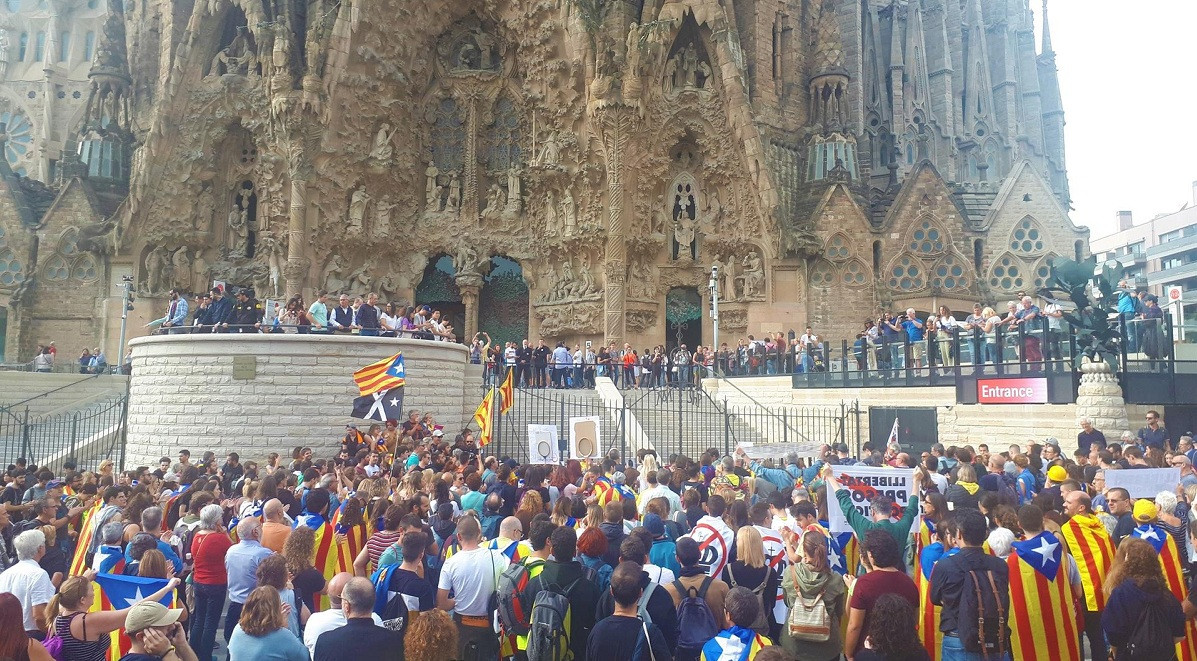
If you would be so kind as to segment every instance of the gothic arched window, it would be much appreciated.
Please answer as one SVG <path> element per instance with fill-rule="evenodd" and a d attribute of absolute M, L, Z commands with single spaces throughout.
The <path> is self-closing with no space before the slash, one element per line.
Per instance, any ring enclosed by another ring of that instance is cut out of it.
<path fill-rule="evenodd" d="M 866 267 L 859 259 L 852 259 L 844 265 L 842 273 L 842 281 L 846 286 L 853 287 L 862 287 L 866 285 L 870 278 Z"/>
<path fill-rule="evenodd" d="M 1020 221 L 1012 233 L 1010 241 L 1010 250 L 1017 253 L 1030 254 L 1037 254 L 1042 252 L 1045 247 L 1043 230 L 1032 217 L 1028 216 Z"/>
<path fill-rule="evenodd" d="M 908 247 L 910 251 L 920 255 L 931 255 L 940 253 L 944 251 L 945 233 L 932 219 L 926 218 L 912 231 Z"/>
<path fill-rule="evenodd" d="M 91 255 L 85 255 L 75 262 L 71 275 L 74 278 L 86 282 L 90 282 L 96 280 L 98 272 L 96 261 Z"/>
<path fill-rule="evenodd" d="M 16 256 L 12 249 L 8 247 L 4 230 L 0 227 L 0 285 L 9 286 L 20 283 L 24 280 L 23 267 L 22 263 Z"/>
<path fill-rule="evenodd" d="M 893 262 L 890 271 L 889 288 L 907 291 L 922 289 L 925 284 L 925 274 L 919 261 L 908 255 L 904 255 Z"/>
<path fill-rule="evenodd" d="M 521 163 L 519 115 L 518 108 L 508 97 L 504 96 L 497 101 L 494 108 L 493 119 L 488 136 L 489 149 L 487 163 L 488 170 L 495 172 L 506 171 L 514 167 L 518 167 Z"/>
<path fill-rule="evenodd" d="M 937 289 L 948 291 L 959 289 L 966 289 L 970 286 L 966 267 L 962 260 L 953 255 L 947 255 L 936 264 L 932 273 L 932 286 Z"/>
<path fill-rule="evenodd" d="M 1024 265 L 1007 252 L 995 262 L 990 275 L 990 286 L 995 289 L 1007 292 L 1016 291 L 1024 287 L 1026 272 Z"/>
<path fill-rule="evenodd" d="M 70 275 L 70 268 L 65 259 L 60 255 L 53 255 L 46 263 L 44 270 L 46 279 L 52 281 L 62 281 L 68 279 Z"/>
<path fill-rule="evenodd" d="M 819 260 L 812 269 L 810 275 L 810 282 L 812 286 L 825 288 L 833 285 L 836 278 L 834 268 L 831 263 L 825 260 Z"/>
<path fill-rule="evenodd" d="M 835 261 L 841 261 L 850 257 L 851 253 L 849 239 L 843 233 L 837 233 L 830 238 L 826 245 L 825 253 L 828 259 Z"/>
<path fill-rule="evenodd" d="M 452 97 L 441 99 L 437 102 L 431 137 L 431 156 L 437 167 L 444 171 L 460 171 L 462 168 L 465 136 L 463 123 L 457 103 Z"/>

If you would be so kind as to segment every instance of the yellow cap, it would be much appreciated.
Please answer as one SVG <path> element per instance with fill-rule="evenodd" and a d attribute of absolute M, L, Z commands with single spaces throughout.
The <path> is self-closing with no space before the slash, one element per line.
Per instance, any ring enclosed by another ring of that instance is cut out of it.
<path fill-rule="evenodd" d="M 1150 523 L 1155 521 L 1158 516 L 1158 508 L 1150 499 L 1140 499 L 1135 502 L 1133 509 L 1133 517 L 1135 521 L 1142 523 Z"/>
<path fill-rule="evenodd" d="M 1064 467 L 1057 465 L 1048 469 L 1047 477 L 1054 483 L 1060 484 L 1068 478 L 1068 474 Z"/>

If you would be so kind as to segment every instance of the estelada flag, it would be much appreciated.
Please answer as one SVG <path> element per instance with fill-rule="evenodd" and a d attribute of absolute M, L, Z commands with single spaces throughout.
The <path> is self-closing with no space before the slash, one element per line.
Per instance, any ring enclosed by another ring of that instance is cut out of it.
<path fill-rule="evenodd" d="M 841 576 L 851 575 L 856 577 L 859 561 L 859 546 L 855 534 L 850 531 L 834 534 L 830 533 L 828 521 L 822 520 L 809 526 L 803 531 L 816 531 L 828 538 L 828 557 L 829 567 Z"/>
<path fill-rule="evenodd" d="M 364 515 L 361 522 L 355 525 L 348 525 L 343 520 L 345 508 L 348 501 L 344 501 L 332 515 L 331 524 L 336 536 L 344 539 L 342 543 L 337 544 L 337 573 L 343 572 L 354 573 L 353 563 L 365 545 L 369 535 Z"/>
<path fill-rule="evenodd" d="M 483 399 L 476 411 L 473 417 L 474 422 L 479 426 L 479 439 L 478 444 L 480 448 L 488 445 L 491 441 L 492 414 L 495 389 L 492 388 Z"/>
<path fill-rule="evenodd" d="M 296 526 L 305 525 L 315 531 L 315 552 L 313 562 L 314 568 L 321 572 L 326 581 L 331 580 L 339 571 L 340 559 L 343 553 L 348 554 L 347 550 L 342 551 L 341 546 L 346 544 L 345 538 L 337 535 L 334 526 L 321 515 L 306 513 L 300 516 Z M 326 594 L 321 596 L 317 608 L 317 612 L 328 610 L 332 604 Z M 352 558 L 349 565 L 352 566 Z"/>
<path fill-rule="evenodd" d="M 936 541 L 936 530 L 934 521 L 930 521 L 925 517 L 921 519 L 915 539 L 914 559 L 921 558 L 922 551 Z"/>
<path fill-rule="evenodd" d="M 506 414 L 511 407 L 514 400 L 513 377 L 514 369 L 508 369 L 507 375 L 499 389 L 500 395 L 500 414 Z"/>
<path fill-rule="evenodd" d="M 102 507 L 102 499 L 97 499 L 95 503 L 81 514 L 81 518 L 78 538 L 76 542 L 76 546 L 69 569 L 69 576 L 75 576 L 82 575 L 87 569 L 87 554 L 96 533 L 93 517 Z"/>
<path fill-rule="evenodd" d="M 1144 524 L 1135 528 L 1132 535 L 1150 543 L 1157 552 L 1165 577 L 1168 588 L 1177 599 L 1183 603 L 1187 597 L 1187 583 L 1185 582 L 1179 553 L 1174 540 L 1168 532 L 1153 524 Z M 1178 659 L 1197 659 L 1197 621 L 1186 619 L 1185 626 L 1185 637 L 1175 646 Z"/>
<path fill-rule="evenodd" d="M 1084 609 L 1090 612 L 1098 612 L 1104 610 L 1106 599 L 1103 586 L 1114 557 L 1114 547 L 1112 539 L 1105 527 L 1095 515 L 1076 515 L 1069 519 L 1061 528 L 1061 532 L 1070 552 L 1076 561 L 1081 580 L 1085 600 Z"/>
<path fill-rule="evenodd" d="M 92 584 L 94 600 L 88 612 L 115 611 L 126 609 L 141 601 L 166 587 L 168 580 L 161 579 L 109 574 L 97 574 Z M 108 661 L 119 661 L 131 648 L 132 641 L 122 628 L 112 632 L 112 641 L 105 656 Z M 160 603 L 170 608 L 180 608 L 177 589 L 161 599 Z"/>
<path fill-rule="evenodd" d="M 350 416 L 355 418 L 385 422 L 389 420 L 402 420 L 404 388 L 383 390 L 367 395 L 355 398 Z M 359 432 L 359 441 L 361 440 Z"/>
<path fill-rule="evenodd" d="M 945 552 L 943 544 L 936 541 L 927 545 L 918 556 L 916 580 L 919 595 L 918 632 L 923 645 L 932 661 L 939 661 L 942 656 L 943 633 L 940 629 L 942 606 L 933 605 L 930 596 L 930 578 L 935 565 L 940 559 L 957 554 L 959 549 L 953 548 Z"/>
<path fill-rule="evenodd" d="M 360 396 L 366 396 L 384 390 L 401 387 L 405 384 L 405 370 L 403 358 L 401 352 L 390 357 L 368 365 L 354 372 L 354 379 L 359 388 Z"/>
<path fill-rule="evenodd" d="M 1012 550 L 1007 559 L 1009 574 L 1012 656 L 1021 659 L 1051 659 L 1055 661 L 1081 661 L 1079 628 L 1061 542 L 1052 532 L 1045 531 L 1028 540 L 1012 543 Z"/>

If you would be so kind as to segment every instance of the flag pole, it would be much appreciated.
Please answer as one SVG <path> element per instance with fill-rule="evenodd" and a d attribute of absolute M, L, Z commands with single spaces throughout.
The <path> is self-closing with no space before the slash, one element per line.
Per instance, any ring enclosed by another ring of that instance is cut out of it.
<path fill-rule="evenodd" d="M 498 415 L 498 410 L 502 405 L 496 406 L 495 401 L 497 386 L 492 383 L 492 387 L 490 395 L 491 405 L 489 413 L 491 417 L 491 422 L 493 438 L 492 441 L 496 446 L 496 451 L 495 456 L 502 456 L 499 451 L 500 433 L 499 424 L 501 424 L 501 415 Z"/>

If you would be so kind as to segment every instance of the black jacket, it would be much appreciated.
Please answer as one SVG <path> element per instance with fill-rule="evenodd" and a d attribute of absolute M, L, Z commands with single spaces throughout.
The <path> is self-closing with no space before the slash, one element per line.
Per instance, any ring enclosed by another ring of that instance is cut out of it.
<path fill-rule="evenodd" d="M 570 602 L 570 623 L 569 644 L 575 658 L 581 659 L 585 658 L 589 634 L 596 621 L 595 608 L 600 596 L 598 587 L 593 583 L 585 579 L 582 566 L 578 561 L 572 561 L 563 563 L 551 560 L 546 562 L 540 574 L 530 580 L 526 588 L 529 599 L 526 603 L 532 603 L 537 593 L 549 586 L 560 589 Z"/>
<path fill-rule="evenodd" d="M 250 298 L 243 302 L 239 302 L 233 306 L 230 314 L 227 320 L 230 326 L 252 326 L 261 322 L 263 318 L 264 312 L 263 306 L 254 298 Z"/>
<path fill-rule="evenodd" d="M 213 299 L 206 310 L 206 313 L 200 321 L 201 324 L 214 326 L 226 322 L 230 316 L 233 303 L 228 297 L 223 296 L 218 300 Z"/>
<path fill-rule="evenodd" d="M 604 522 L 600 523 L 599 528 L 606 538 L 608 543 L 608 548 L 603 557 L 604 561 L 613 568 L 619 564 L 620 550 L 620 545 L 627 536 L 622 522 L 618 523 Z"/>
<path fill-rule="evenodd" d="M 344 626 L 326 632 L 320 635 L 315 646 L 313 661 L 341 661 L 345 659 L 359 659 L 404 661 L 403 637 L 397 632 L 375 625 L 371 618 L 352 618 Z"/>
<path fill-rule="evenodd" d="M 971 571 L 993 571 L 998 597 L 1002 604 L 1003 612 L 1009 614 L 1009 588 L 1008 567 L 1006 561 L 988 554 L 980 547 L 965 547 L 955 556 L 945 557 L 936 563 L 931 578 L 931 600 L 934 605 L 943 606 L 940 627 L 942 632 L 952 632 L 958 629 L 958 619 L 961 615 L 961 598 L 964 589 L 974 590 L 967 573 Z M 984 578 L 979 574 L 978 579 Z"/>
<path fill-rule="evenodd" d="M 676 608 L 668 591 L 662 586 L 658 585 L 650 596 L 645 609 L 654 626 L 659 628 L 670 650 L 675 650 L 679 634 Z M 614 614 L 615 605 L 613 596 L 609 590 L 603 592 L 597 606 L 596 620 L 601 620 Z M 643 572 L 642 588 L 647 588 L 650 582 L 648 574 Z"/>

